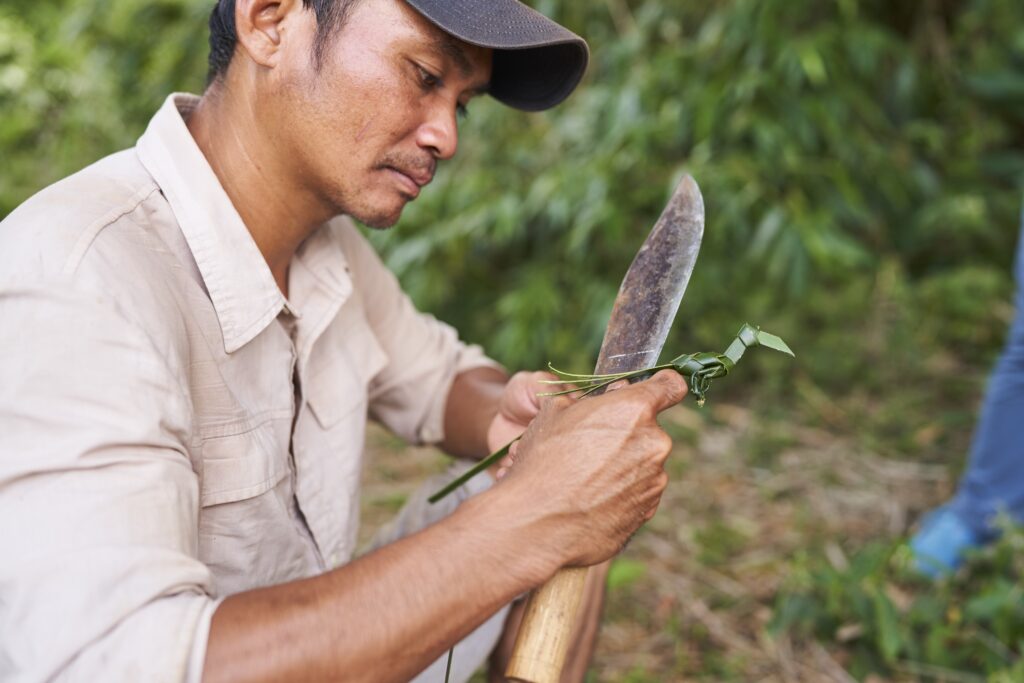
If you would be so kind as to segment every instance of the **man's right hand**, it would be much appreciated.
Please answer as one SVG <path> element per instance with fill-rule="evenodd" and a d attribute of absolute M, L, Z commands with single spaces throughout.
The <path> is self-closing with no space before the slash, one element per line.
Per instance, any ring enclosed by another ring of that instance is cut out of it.
<path fill-rule="evenodd" d="M 504 492 L 518 502 L 520 514 L 537 517 L 547 550 L 557 556 L 560 566 L 597 564 L 618 553 L 632 534 L 655 514 L 668 479 L 663 467 L 672 446 L 671 438 L 656 424 L 657 413 L 681 401 L 687 393 L 686 383 L 678 373 L 666 369 L 644 382 L 629 385 L 593 398 L 578 400 L 564 396 L 545 399 L 539 414 L 518 444 L 507 472 L 493 492 L 497 496 Z"/>

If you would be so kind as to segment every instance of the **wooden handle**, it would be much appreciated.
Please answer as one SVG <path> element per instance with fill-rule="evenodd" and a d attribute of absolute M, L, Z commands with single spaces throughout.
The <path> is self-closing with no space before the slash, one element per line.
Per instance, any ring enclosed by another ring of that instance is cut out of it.
<path fill-rule="evenodd" d="M 506 672 L 508 679 L 525 683 L 558 683 L 572 637 L 578 611 L 583 595 L 588 568 L 563 568 L 547 583 L 533 592 L 529 598 L 513 653 Z"/>

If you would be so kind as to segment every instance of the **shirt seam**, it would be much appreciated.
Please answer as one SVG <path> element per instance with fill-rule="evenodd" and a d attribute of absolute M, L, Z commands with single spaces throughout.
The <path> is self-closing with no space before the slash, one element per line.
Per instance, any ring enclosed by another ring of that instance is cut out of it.
<path fill-rule="evenodd" d="M 134 211 L 159 189 L 154 183 L 150 183 L 138 190 L 127 200 L 88 225 L 76 241 L 64 264 L 61 272 L 65 275 L 73 275 L 84 260 L 87 253 L 102 230 Z"/>
<path fill-rule="evenodd" d="M 197 430 L 202 442 L 239 436 L 255 431 L 270 422 L 282 419 L 290 419 L 293 413 L 290 409 L 272 408 L 257 412 L 240 420 L 229 420 L 203 425 L 199 425 Z"/>

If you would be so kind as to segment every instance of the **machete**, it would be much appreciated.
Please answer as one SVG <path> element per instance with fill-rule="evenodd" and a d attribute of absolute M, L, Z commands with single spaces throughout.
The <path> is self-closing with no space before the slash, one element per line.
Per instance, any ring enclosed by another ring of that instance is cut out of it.
<path fill-rule="evenodd" d="M 700 190 L 692 177 L 686 174 L 678 184 L 661 215 L 634 259 L 621 284 L 608 324 L 594 374 L 630 371 L 655 365 L 665 342 L 696 262 L 704 230 L 704 207 Z M 558 683 L 565 660 L 588 568 L 564 568 L 546 584 L 531 594 L 506 674 L 510 679 L 530 683 Z"/>

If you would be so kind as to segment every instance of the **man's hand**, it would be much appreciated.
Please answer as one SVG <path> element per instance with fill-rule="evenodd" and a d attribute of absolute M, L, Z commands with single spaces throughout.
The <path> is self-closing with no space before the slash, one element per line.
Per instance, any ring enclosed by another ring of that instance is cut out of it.
<path fill-rule="evenodd" d="M 592 565 L 609 558 L 619 551 L 631 535 L 655 514 L 668 479 L 663 467 L 672 446 L 671 438 L 657 425 L 656 414 L 682 400 L 688 391 L 684 379 L 674 371 L 661 371 L 648 380 L 581 401 L 562 396 L 542 399 L 540 412 L 516 447 L 503 482 L 496 489 L 517 489 L 513 498 L 529 502 L 530 510 L 521 513 L 550 517 L 550 533 L 538 537 L 549 543 L 551 551 L 560 554 L 561 565 Z"/>
<path fill-rule="evenodd" d="M 510 379 L 502 372 L 493 368 L 477 368 L 458 375 L 454 380 L 447 399 L 445 423 L 445 440 L 441 445 L 444 450 L 454 456 L 478 459 L 501 448 L 522 434 L 539 411 L 541 402 L 537 394 L 551 391 L 550 385 L 541 384 L 542 380 L 558 379 L 548 372 L 518 372 Z"/>
<path fill-rule="evenodd" d="M 541 400 L 537 394 L 552 391 L 551 386 L 543 384 L 542 380 L 557 380 L 550 372 L 536 372 L 518 372 L 509 380 L 501 397 L 496 415 L 491 422 L 487 434 L 487 441 L 490 452 L 494 452 L 522 434 L 540 410 Z"/>

